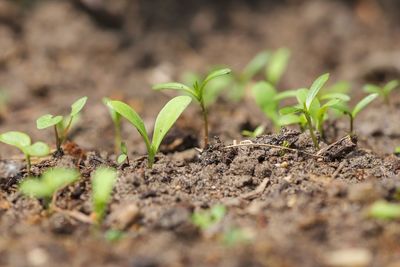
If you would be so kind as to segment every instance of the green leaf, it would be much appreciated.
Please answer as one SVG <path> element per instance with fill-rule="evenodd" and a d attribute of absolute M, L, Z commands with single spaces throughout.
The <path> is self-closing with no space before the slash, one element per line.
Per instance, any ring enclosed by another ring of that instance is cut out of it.
<path fill-rule="evenodd" d="M 102 219 L 104 215 L 106 207 L 110 200 L 114 185 L 117 177 L 117 173 L 114 169 L 102 167 L 96 170 L 92 179 L 92 195 L 93 209 L 96 215 L 98 220 Z"/>
<path fill-rule="evenodd" d="M 349 83 L 345 81 L 340 81 L 338 82 L 337 82 L 328 88 L 327 87 L 327 92 L 334 93 L 339 93 L 346 94 L 350 91 L 351 87 L 350 83 Z"/>
<path fill-rule="evenodd" d="M 254 98 L 258 106 L 262 109 L 264 109 L 271 106 L 272 109 L 276 109 L 277 105 L 277 103 L 274 99 L 277 93 L 274 87 L 274 86 L 267 82 L 263 81 L 262 82 L 258 82 L 254 87 L 253 85 L 252 91 Z"/>
<path fill-rule="evenodd" d="M 187 93 L 197 99 L 199 99 L 199 97 L 195 91 L 191 88 L 181 83 L 173 82 L 171 83 L 163 83 L 155 85 L 151 88 L 154 90 L 162 90 L 167 89 L 183 91 Z"/>
<path fill-rule="evenodd" d="M 289 125 L 293 124 L 297 124 L 301 122 L 301 120 L 300 116 L 293 114 L 285 114 L 287 115 L 280 116 L 278 120 L 278 124 L 281 126 Z"/>
<path fill-rule="evenodd" d="M 292 97 L 296 97 L 297 93 L 297 91 L 295 90 L 288 90 L 281 92 L 277 94 L 274 98 L 275 101 L 280 101 L 284 99 Z"/>
<path fill-rule="evenodd" d="M 384 86 L 383 90 L 385 94 L 386 95 L 387 95 L 393 90 L 397 87 L 399 86 L 399 81 L 395 80 L 393 80 L 389 82 Z"/>
<path fill-rule="evenodd" d="M 325 73 L 327 74 L 322 75 L 315 80 L 311 86 L 306 99 L 306 106 L 307 110 L 309 110 L 312 102 L 316 97 L 318 93 L 329 79 L 329 73 Z"/>
<path fill-rule="evenodd" d="M 106 105 L 108 109 L 113 122 L 115 123 L 119 123 L 120 117 L 121 117 L 119 113 L 118 113 L 113 109 L 109 106 L 109 102 L 112 100 L 106 97 L 105 96 L 102 100 L 105 105 Z"/>
<path fill-rule="evenodd" d="M 88 97 L 83 97 L 75 101 L 71 106 L 71 111 L 70 116 L 73 117 L 77 115 L 83 108 L 85 105 L 87 101 Z"/>
<path fill-rule="evenodd" d="M 48 128 L 56 125 L 63 121 L 63 117 L 61 116 L 54 116 L 50 114 L 46 114 L 37 119 L 36 124 L 37 124 L 37 128 L 41 130 L 42 129 Z"/>
<path fill-rule="evenodd" d="M 355 118 L 359 112 L 372 102 L 377 96 L 378 98 L 378 94 L 370 94 L 361 100 L 354 108 L 352 112 L 352 117 Z"/>
<path fill-rule="evenodd" d="M 41 142 L 37 142 L 32 145 L 29 146 L 24 149 L 25 153 L 31 156 L 38 157 L 42 157 L 46 156 L 50 154 L 50 150 L 49 146 L 45 143 Z"/>
<path fill-rule="evenodd" d="M 275 85 L 278 83 L 282 76 L 282 75 L 286 69 L 290 56 L 290 50 L 289 50 L 285 48 L 280 48 L 282 49 L 278 49 L 275 53 L 273 53 L 267 68 L 266 72 L 266 76 L 268 81 Z"/>
<path fill-rule="evenodd" d="M 178 96 L 169 101 L 163 108 L 159 113 L 156 119 L 155 125 L 154 127 L 153 138 L 151 147 L 154 154 L 158 151 L 159 146 L 167 133 L 182 113 L 191 102 L 191 98 L 187 96 Z"/>
<path fill-rule="evenodd" d="M 328 93 L 323 95 L 319 98 L 322 100 L 335 99 L 339 99 L 343 101 L 349 101 L 350 99 L 351 98 L 347 95 L 342 93 Z"/>
<path fill-rule="evenodd" d="M 332 99 L 330 100 L 324 104 L 323 104 L 321 108 L 326 108 L 334 106 L 340 103 L 341 102 L 343 101 L 340 99 Z"/>
<path fill-rule="evenodd" d="M 266 51 L 263 51 L 255 56 L 247 65 L 244 69 L 243 72 L 243 79 L 247 81 L 253 78 L 253 76 L 257 74 L 267 63 L 269 58 L 270 58 L 270 53 Z"/>
<path fill-rule="evenodd" d="M 382 94 L 382 88 L 378 86 L 371 84 L 366 84 L 368 85 L 364 85 L 363 90 L 367 93 L 372 94 L 376 93 L 378 94 Z"/>
<path fill-rule="evenodd" d="M 284 115 L 290 114 L 297 113 L 302 111 L 302 109 L 297 106 L 287 106 L 289 107 L 285 107 L 279 110 L 279 114 Z"/>
<path fill-rule="evenodd" d="M 146 144 L 147 150 L 150 151 L 151 147 L 149 138 L 143 121 L 137 113 L 128 105 L 120 101 L 111 101 L 107 104 L 112 108 L 118 113 L 130 122 L 138 131 L 144 140 Z"/>
<path fill-rule="evenodd" d="M 117 161 L 118 164 L 121 164 L 126 161 L 127 157 L 127 155 L 126 154 L 122 154 L 118 156 Z"/>
<path fill-rule="evenodd" d="M 0 142 L 2 142 L 9 145 L 14 146 L 20 149 L 24 149 L 23 148 L 31 145 L 31 138 L 26 134 L 21 132 L 13 131 L 9 131 L 11 132 L 7 132 L 0 135 Z"/>
<path fill-rule="evenodd" d="M 345 114 L 351 114 L 351 110 L 350 109 L 344 102 L 340 102 L 340 103 L 331 106 L 332 108 L 337 110 Z"/>
<path fill-rule="evenodd" d="M 384 201 L 377 201 L 372 205 L 370 209 L 369 214 L 371 217 L 379 219 L 386 220 L 400 219 L 400 206 L 399 204 L 395 204 Z"/>
<path fill-rule="evenodd" d="M 296 92 L 296 98 L 298 102 L 301 106 L 303 109 L 305 106 L 308 93 L 309 95 L 309 90 L 305 88 L 300 88 L 302 89 L 297 89 Z"/>
<path fill-rule="evenodd" d="M 20 183 L 19 190 L 25 195 L 31 197 L 42 198 L 47 197 L 51 197 L 53 193 L 50 187 L 45 186 L 42 181 L 39 180 L 34 178 L 32 178 L 24 181 Z"/>
<path fill-rule="evenodd" d="M 202 88 L 204 88 L 207 83 L 212 80 L 221 76 L 226 75 L 231 73 L 231 69 L 225 68 L 223 69 L 219 69 L 212 72 L 205 78 L 201 85 Z"/>

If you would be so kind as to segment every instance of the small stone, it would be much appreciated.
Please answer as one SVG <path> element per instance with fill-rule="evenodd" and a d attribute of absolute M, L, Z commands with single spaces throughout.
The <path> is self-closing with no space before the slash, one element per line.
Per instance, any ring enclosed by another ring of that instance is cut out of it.
<path fill-rule="evenodd" d="M 139 219 L 141 214 L 140 210 L 136 204 L 132 203 L 133 204 L 121 205 L 119 206 L 110 214 L 109 219 L 111 225 L 116 229 L 120 230 L 124 230 L 126 229 Z"/>
<path fill-rule="evenodd" d="M 328 253 L 325 258 L 325 262 L 328 266 L 335 267 L 362 267 L 369 266 L 372 260 L 372 256 L 371 252 L 366 249 L 362 248 L 350 248 L 348 249 L 342 249 L 334 251 Z"/>
<path fill-rule="evenodd" d="M 27 259 L 32 266 L 45 266 L 48 262 L 49 258 L 48 254 L 44 249 L 40 248 L 35 248 L 31 250 L 30 250 L 27 255 Z"/>

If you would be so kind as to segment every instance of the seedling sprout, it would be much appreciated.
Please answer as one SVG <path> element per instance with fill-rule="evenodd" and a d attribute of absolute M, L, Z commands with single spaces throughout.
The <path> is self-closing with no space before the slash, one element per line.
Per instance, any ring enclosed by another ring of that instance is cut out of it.
<path fill-rule="evenodd" d="M 200 211 L 193 213 L 192 218 L 192 220 L 193 224 L 203 230 L 206 230 L 218 223 L 223 219 L 226 213 L 226 207 L 222 205 L 218 204 L 208 210 L 204 211 Z"/>
<path fill-rule="evenodd" d="M 400 219 L 400 204 L 388 203 L 390 202 L 382 201 L 377 201 L 372 205 L 370 209 L 369 214 L 371 217 L 383 220 L 387 220 Z"/>
<path fill-rule="evenodd" d="M 118 113 L 130 122 L 138 131 L 142 137 L 145 143 L 147 149 L 148 155 L 148 167 L 150 168 L 154 165 L 155 156 L 163 139 L 167 133 L 182 113 L 191 102 L 191 98 L 188 96 L 178 96 L 169 101 L 160 112 L 157 117 L 155 123 L 152 141 L 151 142 L 147 132 L 143 121 L 137 113 L 128 105 L 120 101 L 110 101 L 108 104 Z"/>
<path fill-rule="evenodd" d="M 248 130 L 244 130 L 242 131 L 242 135 L 246 137 L 255 138 L 263 134 L 265 130 L 265 127 L 262 125 L 261 125 L 257 127 L 252 131 Z"/>
<path fill-rule="evenodd" d="M 42 142 L 37 142 L 32 144 L 31 139 L 27 134 L 20 132 L 14 131 L 10 131 L 0 135 L 0 142 L 4 143 L 8 145 L 13 146 L 19 149 L 25 156 L 27 164 L 27 170 L 29 176 L 31 167 L 31 157 L 42 157 L 47 156 L 50 152 L 48 145 Z"/>
<path fill-rule="evenodd" d="M 220 69 L 210 73 L 205 79 L 201 81 L 197 81 L 190 87 L 184 84 L 180 83 L 172 82 L 174 83 L 168 83 L 158 84 L 152 87 L 155 90 L 171 89 L 174 90 L 183 91 L 196 100 L 199 104 L 202 112 L 204 125 L 204 146 L 206 147 L 208 144 L 209 127 L 208 122 L 208 110 L 204 100 L 205 91 L 209 82 L 217 78 L 231 73 L 231 69 Z"/>
<path fill-rule="evenodd" d="M 395 80 L 393 80 L 383 85 L 385 86 L 379 86 L 371 84 L 368 84 L 364 86 L 364 91 L 370 94 L 377 94 L 383 98 L 384 102 L 386 105 L 390 105 L 390 99 L 389 97 L 391 92 L 399 86 L 399 81 Z"/>
<path fill-rule="evenodd" d="M 41 130 L 46 128 L 53 127 L 54 129 L 56 141 L 56 148 L 58 152 L 63 151 L 61 147 L 68 137 L 68 133 L 73 123 L 77 118 L 79 114 L 84 107 L 87 101 L 87 97 L 83 97 L 75 101 L 71 106 L 71 111 L 68 117 L 64 118 L 63 116 L 54 116 L 50 114 L 44 115 L 37 120 L 37 128 Z"/>
<path fill-rule="evenodd" d="M 114 145 L 115 153 L 122 153 L 122 147 L 121 142 L 122 144 L 121 129 L 121 115 L 111 108 L 109 107 L 108 102 L 111 100 L 108 98 L 103 98 L 103 102 L 107 107 L 109 111 L 114 127 L 114 132 L 115 136 L 114 141 Z"/>
<path fill-rule="evenodd" d="M 96 222 L 99 223 L 103 220 L 106 210 L 108 204 L 110 200 L 114 185 L 117 177 L 117 173 L 114 169 L 102 167 L 97 169 L 94 174 L 92 180 L 92 200 L 93 210 L 95 217 Z"/>

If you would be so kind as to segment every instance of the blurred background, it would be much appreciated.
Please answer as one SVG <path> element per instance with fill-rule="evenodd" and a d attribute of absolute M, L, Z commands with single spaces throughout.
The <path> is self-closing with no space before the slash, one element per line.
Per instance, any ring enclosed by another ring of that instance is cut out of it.
<path fill-rule="evenodd" d="M 52 0 L 0 0 L 0 66 L 1 118 L 0 131 L 21 130 L 31 133 L 35 138 L 51 138 L 52 132 L 35 130 L 35 119 L 44 114 L 68 112 L 70 104 L 79 97 L 86 95 L 91 99 L 83 117 L 85 127 L 78 127 L 74 132 L 77 142 L 87 148 L 112 148 L 112 138 L 104 142 L 103 137 L 112 134 L 111 122 L 101 100 L 105 96 L 127 101 L 143 115 L 147 124 L 151 125 L 157 112 L 170 95 L 152 92 L 151 86 L 156 83 L 182 79 L 182 74 L 188 71 L 204 73 L 213 65 L 226 65 L 239 72 L 259 51 L 277 49 L 283 47 L 290 49 L 291 57 L 287 70 L 280 83 L 279 88 L 286 89 L 308 86 L 320 73 L 330 72 L 333 81 L 348 80 L 353 83 L 353 92 L 356 96 L 361 84 L 368 82 L 380 83 L 400 76 L 400 1 L 394 0 L 246 0 L 151 0 Z M 252 113 L 244 111 L 240 116 L 253 117 Z M 127 129 L 131 135 L 136 136 L 132 129 Z M 5 149 L 0 154 L 5 157 Z"/>

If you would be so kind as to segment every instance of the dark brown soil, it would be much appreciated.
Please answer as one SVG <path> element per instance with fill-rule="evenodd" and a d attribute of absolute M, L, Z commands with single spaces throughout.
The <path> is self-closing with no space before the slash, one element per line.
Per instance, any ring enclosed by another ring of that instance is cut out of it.
<path fill-rule="evenodd" d="M 233 140 L 241 140 L 240 131 L 264 123 L 272 133 L 272 128 L 250 98 L 234 104 L 223 97 L 210 110 L 212 145 L 202 152 L 195 149 L 201 142 L 201 119 L 195 105 L 187 110 L 167 139 L 153 169 L 146 168 L 145 148 L 132 126 L 124 125 L 123 133 L 130 151 L 131 165 L 117 166 L 113 153 L 113 127 L 101 98 L 106 96 L 125 100 L 138 110 L 150 130 L 157 112 L 170 95 L 151 92 L 151 85 L 158 82 L 179 79 L 181 73 L 188 70 L 205 71 L 213 64 L 225 64 L 239 71 L 258 51 L 286 46 L 293 51 L 290 66 L 280 85 L 282 89 L 307 86 L 319 73 L 330 72 L 333 81 L 346 79 L 353 83 L 352 95 L 358 100 L 362 94 L 361 85 L 366 82 L 380 82 L 400 77 L 398 4 L 394 1 L 230 1 L 189 1 L 181 6 L 171 1 L 157 1 L 158 9 L 147 1 L 32 1 L 31 5 L 23 1 L 0 1 L 0 87 L 9 95 L 9 102 L 0 122 L 0 131 L 17 130 L 28 132 L 36 140 L 53 142 L 52 131 L 36 131 L 35 119 L 45 113 L 66 113 L 71 102 L 84 94 L 90 99 L 81 119 L 69 137 L 86 153 L 84 160 L 68 153 L 61 158 L 48 158 L 34 163 L 33 173 L 37 175 L 52 166 L 78 167 L 83 177 L 79 181 L 58 193 L 57 204 L 60 209 L 91 215 L 90 175 L 100 164 L 118 168 L 118 180 L 104 225 L 97 229 L 63 212 L 47 213 L 39 200 L 26 198 L 18 192 L 17 185 L 26 175 L 25 166 L 14 149 L 0 145 L 0 266 L 125 266 L 142 267 L 165 266 L 384 266 L 391 267 L 400 266 L 400 226 L 398 221 L 381 221 L 368 217 L 368 208 L 376 200 L 398 201 L 400 159 L 392 154 L 394 147 L 400 144 L 400 129 L 397 122 L 400 114 L 399 93 L 394 91 L 391 107 L 386 107 L 378 100 L 357 119 L 358 140 L 346 137 L 331 147 L 321 142 L 322 152 L 317 155 L 307 134 L 287 129 L 278 134 L 269 134 L 233 147 Z M 216 204 L 227 206 L 227 216 L 213 228 L 202 232 L 190 222 L 193 212 L 209 208 Z M 326 142 L 330 144 L 346 135 L 347 121 L 332 121 Z M 247 237 L 234 244 L 227 244 L 225 237 L 237 228 Z M 112 242 L 103 237 L 109 228 L 124 231 L 123 239 Z M 292 150 L 275 148 L 288 144 Z M 90 2 L 100 4 L 94 9 Z M 176 15 L 166 16 L 164 10 Z M 177 20 L 176 14 L 185 14 Z M 334 264 L 339 258 L 343 263 Z"/>

